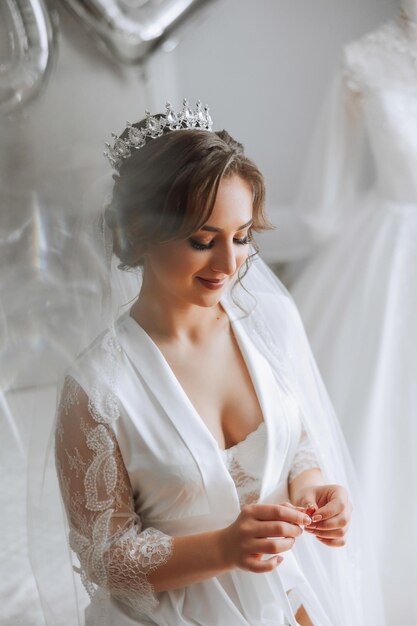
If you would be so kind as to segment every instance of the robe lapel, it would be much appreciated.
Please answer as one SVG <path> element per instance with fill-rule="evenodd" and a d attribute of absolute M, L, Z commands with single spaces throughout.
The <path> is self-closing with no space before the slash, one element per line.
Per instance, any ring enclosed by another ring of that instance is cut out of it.
<path fill-rule="evenodd" d="M 171 421 L 193 457 L 200 471 L 212 513 L 220 514 L 219 523 L 234 521 L 240 510 L 239 501 L 235 485 L 221 457 L 221 452 L 216 441 L 198 414 L 160 350 L 150 337 L 127 312 L 119 321 L 117 328 L 117 335 L 122 348 L 135 368 L 155 395 L 166 414 Z"/>
<path fill-rule="evenodd" d="M 225 518 L 235 519 L 240 510 L 239 500 L 235 485 L 225 466 L 217 442 L 198 414 L 160 350 L 150 337 L 127 312 L 120 320 L 118 326 L 118 338 L 123 349 L 138 372 L 155 395 L 193 457 L 199 468 L 206 490 L 212 513 L 221 511 Z M 234 333 L 252 380 L 261 408 L 265 422 L 267 437 L 266 454 L 264 458 L 264 469 L 260 497 L 261 501 L 267 499 L 277 487 L 285 462 L 289 447 L 289 427 L 286 419 L 277 419 L 277 414 L 285 415 L 286 407 L 281 404 L 285 402 L 282 392 L 271 393 L 271 389 L 277 389 L 277 383 L 269 363 L 253 344 L 234 304 L 224 298 L 222 305 L 232 323 Z"/>
<path fill-rule="evenodd" d="M 245 318 L 236 306 L 230 300 L 223 298 L 222 305 L 232 322 L 234 333 L 247 366 L 261 407 L 265 423 L 267 436 L 267 447 L 264 462 L 264 469 L 260 497 L 260 501 L 266 500 L 276 489 L 281 475 L 285 466 L 290 443 L 289 425 L 285 417 L 287 409 L 285 404 L 286 400 L 278 388 L 277 383 L 270 364 L 254 345 L 250 338 L 245 322 Z"/>

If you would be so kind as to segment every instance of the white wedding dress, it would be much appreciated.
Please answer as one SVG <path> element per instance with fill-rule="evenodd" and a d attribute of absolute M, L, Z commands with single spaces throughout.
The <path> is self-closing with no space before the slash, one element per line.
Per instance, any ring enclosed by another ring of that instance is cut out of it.
<path fill-rule="evenodd" d="M 296 279 L 291 290 L 300 311 L 321 373 L 343 427 L 358 472 L 377 549 L 389 625 L 417 624 L 417 196 L 417 31 L 406 33 L 399 21 L 385 25 L 375 32 L 346 47 L 342 76 L 336 82 L 325 117 L 326 133 L 316 140 L 301 196 L 293 215 L 294 233 L 298 228 L 298 240 L 286 241 L 287 257 L 305 253 L 312 241 L 318 249 Z M 361 179 L 370 150 L 373 166 L 372 185 Z M 364 135 L 369 147 L 361 142 Z"/>

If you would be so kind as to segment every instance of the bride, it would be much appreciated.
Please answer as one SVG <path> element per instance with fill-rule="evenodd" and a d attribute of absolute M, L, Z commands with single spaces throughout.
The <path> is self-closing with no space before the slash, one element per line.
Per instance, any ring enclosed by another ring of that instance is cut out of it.
<path fill-rule="evenodd" d="M 185 102 L 179 114 L 171 110 L 129 126 L 106 152 L 117 173 L 111 198 L 105 209 L 103 228 L 122 269 L 140 271 L 141 285 L 136 301 L 75 360 L 64 380 L 56 423 L 56 465 L 69 527 L 69 542 L 79 561 L 81 576 L 92 601 L 86 611 L 86 623 L 90 626 L 149 624 L 161 626 L 269 625 L 334 626 L 383 625 L 379 600 L 366 549 L 366 531 L 355 497 L 355 486 L 343 440 L 316 370 L 292 300 L 257 255 L 253 234 L 269 227 L 264 214 L 264 185 L 261 173 L 226 131 L 212 132 L 210 114 L 198 104 L 192 111 Z M 356 509 L 348 533 L 353 499 Z"/>

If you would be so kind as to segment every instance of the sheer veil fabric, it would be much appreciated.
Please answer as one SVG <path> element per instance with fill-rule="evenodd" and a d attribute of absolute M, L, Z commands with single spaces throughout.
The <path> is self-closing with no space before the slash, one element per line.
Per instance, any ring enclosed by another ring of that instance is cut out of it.
<path fill-rule="evenodd" d="M 383 626 L 384 622 L 377 575 L 369 549 L 368 537 L 372 530 L 372 522 L 363 516 L 353 469 L 337 420 L 315 364 L 298 313 L 289 294 L 262 260 L 256 257 L 243 281 L 244 289 L 238 283 L 224 294 L 222 302 L 231 317 L 238 320 L 256 347 L 271 366 L 278 388 L 297 402 L 304 429 L 307 433 L 327 482 L 342 484 L 348 488 L 354 505 L 354 512 L 346 547 L 335 549 L 327 548 L 310 536 L 303 535 L 296 543 L 294 550 L 301 567 L 332 626 Z M 43 603 L 46 625 L 83 624 L 83 612 L 88 600 L 79 582 L 78 572 L 83 571 L 83 566 L 67 547 L 66 540 L 69 531 L 62 508 L 60 492 L 53 460 L 53 442 L 55 435 L 59 436 L 59 424 L 54 424 L 48 442 L 44 432 L 32 441 L 30 467 L 30 503 L 28 521 L 32 562 Z M 83 286 L 90 281 L 94 286 L 94 306 L 85 310 L 86 324 L 90 337 L 84 346 L 74 346 L 74 362 L 64 362 L 59 390 L 63 389 L 65 373 L 71 372 L 80 379 L 85 374 L 77 369 L 77 355 L 96 335 L 105 336 L 108 349 L 106 370 L 96 376 L 95 401 L 100 410 L 101 426 L 103 415 L 113 416 L 117 425 L 117 394 L 118 360 L 123 352 L 123 341 L 118 320 L 128 309 L 140 290 L 141 272 L 121 272 L 111 254 L 112 244 L 110 232 L 101 226 L 102 200 L 110 190 L 112 181 L 106 178 L 97 185 L 86 200 L 88 228 L 85 223 L 75 235 L 75 240 L 83 248 Z M 59 536 L 52 558 L 62 563 L 61 572 L 68 590 L 65 607 L 57 614 L 53 609 L 53 585 L 50 579 L 51 566 L 42 557 L 50 536 L 50 519 L 43 515 L 46 501 L 54 511 L 54 535 Z M 232 524 L 239 511 L 237 498 L 232 498 L 221 511 L 215 494 L 208 494 L 208 514 L 201 531 Z M 260 502 L 280 502 L 280 495 L 273 488 L 276 461 L 270 453 L 267 457 Z M 94 580 L 84 580 L 91 595 L 97 597 L 108 592 L 101 587 L 99 573 Z M 92 544 L 89 558 L 99 572 L 105 548 L 101 552 Z M 121 528 L 130 532 L 136 522 L 120 509 Z M 117 467 L 112 469 L 111 460 L 106 472 L 107 488 L 112 481 L 117 484 Z M 113 445 L 103 429 L 101 436 L 91 443 L 97 447 Z M 169 534 L 160 552 L 161 560 L 169 556 Z M 107 394 L 109 376 L 115 384 L 112 397 Z M 103 502 L 103 492 L 93 490 L 93 499 Z M 296 626 L 294 615 L 288 615 L 289 624 Z M 72 535 L 72 545 L 84 539 Z M 95 463 L 106 465 L 105 455 Z M 148 590 L 139 587 L 136 592 L 146 594 Z M 82 341 L 87 340 L 84 331 Z"/>
<path fill-rule="evenodd" d="M 344 47 L 342 65 L 333 83 L 310 154 L 298 199 L 292 209 L 284 211 L 285 219 L 292 225 L 283 224 L 278 210 L 273 220 L 282 227 L 276 233 L 275 245 L 283 260 L 299 259 L 311 255 L 292 269 L 291 292 L 298 307 L 321 373 L 342 425 L 360 482 L 368 513 L 380 521 L 373 535 L 389 624 L 416 620 L 417 601 L 414 591 L 417 584 L 417 432 L 416 428 L 417 394 L 416 380 L 417 304 L 417 177 L 417 25 L 400 17 Z M 386 567 L 386 548 L 394 535 L 396 539 L 390 564 Z M 408 511 L 406 520 L 396 514 L 405 504 Z"/>

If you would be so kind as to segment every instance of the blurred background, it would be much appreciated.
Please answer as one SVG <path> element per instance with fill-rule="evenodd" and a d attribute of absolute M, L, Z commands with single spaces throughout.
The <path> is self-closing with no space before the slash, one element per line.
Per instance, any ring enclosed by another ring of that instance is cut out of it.
<path fill-rule="evenodd" d="M 66 255 L 72 250 L 71 229 L 82 209 L 86 193 L 94 181 L 109 172 L 109 164 L 102 154 L 105 142 L 111 140 L 111 132 L 121 133 L 127 120 L 137 121 L 146 110 L 163 112 L 167 99 L 178 109 L 186 96 L 193 105 L 198 98 L 209 105 L 216 130 L 224 128 L 245 145 L 247 154 L 255 160 L 266 177 L 269 210 L 293 203 L 318 115 L 330 83 L 341 62 L 343 47 L 397 14 L 399 3 L 395 0 L 221 0 L 171 2 L 163 0 L 109 0 L 99 3 L 70 0 L 2 0 L 0 8 L 0 351 L 0 468 L 2 479 L 0 490 L 0 555 L 0 623 L 4 626 L 39 626 L 45 622 L 28 556 L 26 521 L 27 505 L 34 507 L 26 481 L 27 453 L 35 438 L 44 438 L 51 426 L 55 404 L 57 374 L 75 342 L 82 342 L 83 322 L 78 303 L 71 300 L 71 289 L 80 287 L 67 279 L 78 275 L 66 266 Z M 123 34 L 124 21 L 114 9 L 122 7 L 131 22 L 141 25 L 143 30 Z M 57 607 L 65 605 L 65 592 L 58 571 L 55 577 Z M 274 237 L 268 234 L 264 244 L 266 259 L 274 261 Z M 95 297 L 94 287 L 84 284 L 85 304 Z M 112 30 L 105 19 L 108 10 L 120 24 Z M 82 282 L 82 258 L 77 273 Z"/>

